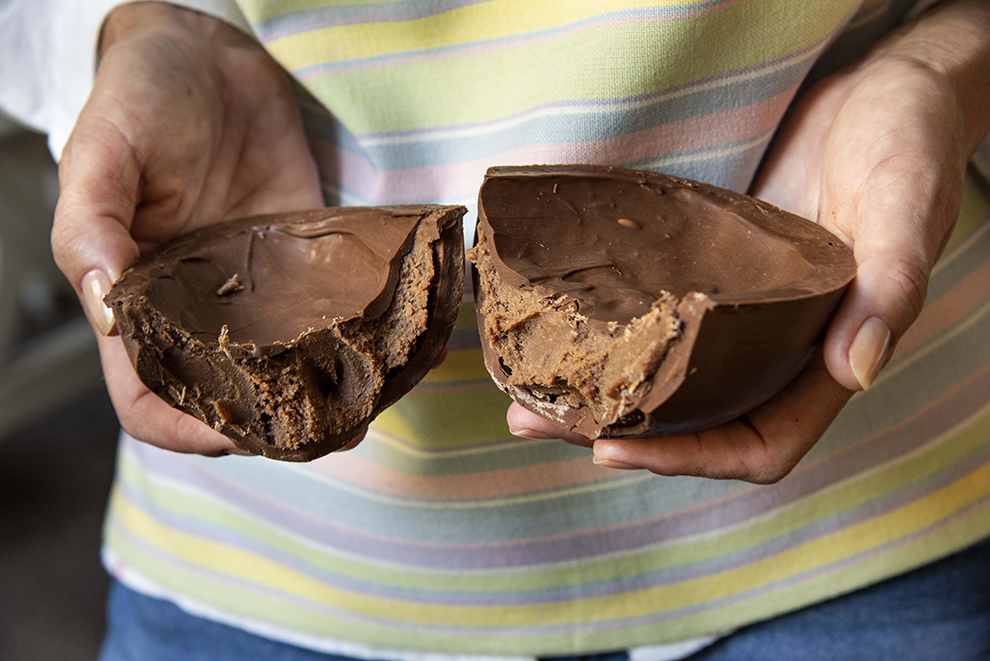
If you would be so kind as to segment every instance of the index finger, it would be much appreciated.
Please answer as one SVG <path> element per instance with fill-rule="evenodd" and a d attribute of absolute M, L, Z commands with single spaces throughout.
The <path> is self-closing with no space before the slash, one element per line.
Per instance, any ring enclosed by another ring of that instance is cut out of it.
<path fill-rule="evenodd" d="M 595 463 L 606 467 L 624 469 L 645 468 L 656 474 L 668 476 L 685 475 L 718 479 L 738 479 L 761 484 L 774 483 L 787 475 L 824 433 L 853 393 L 831 378 L 820 353 L 792 383 L 770 400 L 749 413 L 727 423 L 701 431 L 673 436 L 630 439 L 598 439 L 593 441 L 563 429 L 516 404 L 510 407 L 507 418 L 514 434 L 529 438 L 560 438 L 573 444 L 593 446 Z"/>
<path fill-rule="evenodd" d="M 775 397 L 747 414 L 720 426 L 684 435 L 643 439 L 600 439 L 594 442 L 595 462 L 601 465 L 623 468 L 645 468 L 659 475 L 686 475 L 719 479 L 737 479 L 760 484 L 774 483 L 786 476 L 821 437 L 853 393 L 832 379 L 820 354 L 797 378 Z"/>

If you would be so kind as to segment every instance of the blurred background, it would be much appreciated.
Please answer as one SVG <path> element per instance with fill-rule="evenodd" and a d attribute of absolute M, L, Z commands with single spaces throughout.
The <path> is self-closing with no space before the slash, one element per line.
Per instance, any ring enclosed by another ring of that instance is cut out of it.
<path fill-rule="evenodd" d="M 72 290 L 54 264 L 48 241 L 58 189 L 56 169 L 43 136 L 27 131 L 0 114 L 0 659 L 6 661 L 95 660 L 104 627 L 104 600 L 108 581 L 99 563 L 100 526 L 111 482 L 118 425 L 102 382 L 95 340 Z"/>

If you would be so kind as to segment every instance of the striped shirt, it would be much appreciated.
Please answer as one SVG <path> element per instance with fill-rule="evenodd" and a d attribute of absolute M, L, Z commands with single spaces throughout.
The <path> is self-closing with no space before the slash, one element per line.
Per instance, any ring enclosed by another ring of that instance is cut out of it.
<path fill-rule="evenodd" d="M 382 657 L 423 654 L 522 656 L 578 654 L 700 639 L 847 592 L 944 556 L 990 533 L 990 207 L 971 179 L 960 223 L 931 280 L 927 307 L 871 390 L 854 397 L 822 439 L 788 478 L 772 486 L 614 471 L 593 465 L 588 450 L 553 441 L 524 440 L 509 435 L 504 416 L 508 401 L 484 372 L 471 298 L 464 301 L 447 360 L 401 401 L 383 413 L 357 450 L 301 465 L 238 457 L 214 459 L 170 453 L 124 438 L 105 531 L 105 557 L 113 573 L 136 588 L 170 597 L 195 612 L 311 648 Z M 815 65 L 855 55 L 898 21 L 911 2 L 770 0 L 373 0 L 240 0 L 256 37 L 295 78 L 328 203 L 349 205 L 412 202 L 472 203 L 488 165 L 558 162 L 600 163 L 663 171 L 745 191 L 783 114 Z"/>

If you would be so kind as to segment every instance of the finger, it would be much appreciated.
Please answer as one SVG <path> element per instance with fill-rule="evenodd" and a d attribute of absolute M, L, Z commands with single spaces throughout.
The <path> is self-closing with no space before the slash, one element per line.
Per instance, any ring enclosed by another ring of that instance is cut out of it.
<path fill-rule="evenodd" d="M 827 331 L 825 346 L 826 362 L 836 379 L 848 388 L 859 390 L 868 388 L 889 359 L 898 340 L 919 315 L 924 305 L 930 273 L 952 226 L 954 208 L 951 201 L 926 203 L 919 197 L 914 197 L 919 207 L 929 207 L 928 218 L 912 217 L 912 212 L 899 208 L 841 212 L 869 214 L 874 220 L 857 220 L 853 251 L 857 262 L 857 274 Z"/>
<path fill-rule="evenodd" d="M 857 264 L 857 274 L 830 326 L 825 341 L 825 360 L 835 379 L 848 388 L 859 390 L 868 388 L 889 359 L 898 340 L 919 315 L 924 305 L 930 273 L 951 231 L 961 196 L 963 173 L 909 171 L 907 165 L 890 164 L 882 169 L 899 171 L 875 171 L 866 185 L 869 193 L 858 199 L 832 191 L 827 181 L 823 191 L 823 208 L 838 228 L 852 228 L 853 251 Z"/>
<path fill-rule="evenodd" d="M 590 447 L 593 441 L 585 437 L 562 428 L 534 413 L 513 402 L 507 411 L 506 418 L 510 432 L 516 436 L 529 439 L 560 439 L 573 444 Z"/>
<path fill-rule="evenodd" d="M 820 356 L 784 390 L 772 399 L 745 416 L 714 428 L 677 436 L 637 439 L 599 439 L 594 444 L 595 463 L 612 468 L 643 468 L 664 476 L 684 475 L 720 479 L 737 479 L 760 484 L 774 483 L 786 476 L 818 440 L 847 401 L 852 393 L 833 381 Z"/>
<path fill-rule="evenodd" d="M 930 266 L 923 260 L 916 257 L 906 257 L 907 253 L 870 254 L 859 263 L 856 276 L 829 328 L 826 337 L 826 361 L 835 378 L 849 388 L 856 390 L 864 390 L 870 387 L 891 356 L 898 340 L 918 315 L 925 300 Z"/>
<path fill-rule="evenodd" d="M 440 354 L 434 363 L 431 369 L 436 369 L 440 367 L 446 359 L 449 352 L 448 345 L 444 345 L 443 349 L 442 349 Z"/>
<path fill-rule="evenodd" d="M 161 448 L 179 452 L 216 456 L 227 454 L 242 454 L 233 441 L 192 416 L 173 408 L 147 388 L 139 379 L 131 364 L 119 339 L 115 337 L 99 337 L 99 349 L 108 391 L 123 429 L 132 436 Z"/>
<path fill-rule="evenodd" d="M 336 452 L 344 452 L 349 451 L 357 447 L 364 439 L 367 433 L 367 427 L 363 427 L 365 428 L 360 432 L 359 436 L 345 445 L 335 451 Z"/>
<path fill-rule="evenodd" d="M 54 257 L 59 267 L 76 290 L 95 329 L 102 335 L 108 335 L 113 328 L 113 315 L 102 300 L 115 280 L 139 256 L 139 249 L 129 232 L 140 189 L 140 170 L 126 138 L 107 122 L 81 120 L 65 149 L 59 168 L 61 193 L 56 209 L 51 240 Z"/>
<path fill-rule="evenodd" d="M 961 203 L 965 161 L 955 119 L 956 109 L 939 94 L 940 79 L 911 68 L 909 77 L 900 68 L 871 78 L 871 84 L 850 97 L 848 112 L 853 114 L 833 128 L 828 141 L 823 168 L 819 221 L 853 248 L 858 272 L 826 335 L 825 359 L 835 379 L 845 386 L 856 390 L 868 388 L 889 358 L 897 342 L 924 306 L 930 272 L 948 239 Z M 848 175 L 852 163 L 873 164 L 858 177 Z M 855 109 L 885 107 L 893 103 L 897 106 L 880 114 Z"/>

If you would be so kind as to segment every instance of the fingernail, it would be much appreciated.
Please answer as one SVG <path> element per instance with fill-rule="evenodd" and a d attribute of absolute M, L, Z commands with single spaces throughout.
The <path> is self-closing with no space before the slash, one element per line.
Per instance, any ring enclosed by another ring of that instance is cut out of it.
<path fill-rule="evenodd" d="M 868 389 L 885 363 L 891 340 L 892 334 L 888 324 L 878 317 L 871 317 L 865 321 L 857 333 L 849 349 L 849 361 L 855 376 L 864 390 Z"/>
<path fill-rule="evenodd" d="M 557 439 L 558 436 L 527 428 L 514 429 L 510 428 L 509 430 L 511 434 L 517 437 L 534 440 L 546 440 Z"/>
<path fill-rule="evenodd" d="M 601 466 L 615 469 L 628 470 L 641 469 L 642 467 L 605 458 L 600 458 L 596 456 L 593 459 L 593 464 Z"/>
<path fill-rule="evenodd" d="M 334 452 L 338 453 L 351 451 L 359 445 L 364 438 L 360 438 L 350 442 L 334 451 Z"/>
<path fill-rule="evenodd" d="M 225 450 L 226 454 L 237 456 L 246 456 L 244 457 L 256 456 L 252 452 L 235 447 Z"/>
<path fill-rule="evenodd" d="M 114 327 L 114 319 L 112 311 L 103 301 L 113 284 L 107 274 L 99 270 L 92 270 L 84 275 L 81 284 L 84 301 L 88 312 L 98 329 L 104 336 L 109 335 Z"/>

